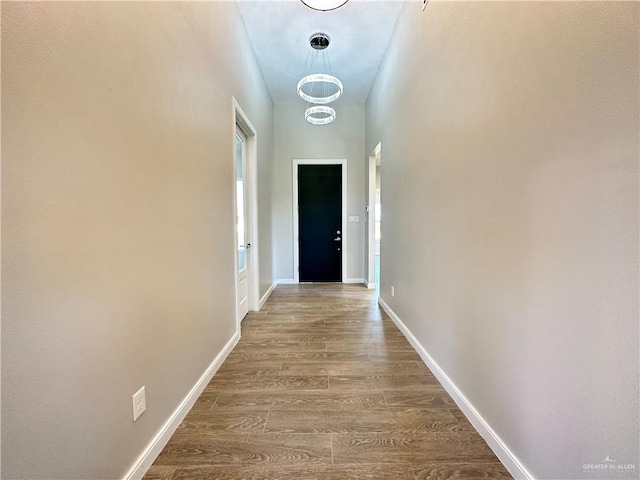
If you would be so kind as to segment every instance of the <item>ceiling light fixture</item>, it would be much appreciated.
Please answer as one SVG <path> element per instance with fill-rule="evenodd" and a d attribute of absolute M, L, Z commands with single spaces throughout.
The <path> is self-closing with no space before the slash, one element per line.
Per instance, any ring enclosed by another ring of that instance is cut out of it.
<path fill-rule="evenodd" d="M 297 93 L 302 99 L 310 103 L 319 104 L 328 104 L 338 99 L 343 94 L 343 86 L 340 80 L 334 76 L 326 74 L 311 74 L 301 79 L 297 86 Z M 336 88 L 335 92 L 331 94 L 327 95 L 327 88 L 328 84 Z M 322 96 L 314 96 L 313 93 L 314 89 L 316 90 L 320 89 L 325 94 Z M 308 93 L 304 92 L 304 87 L 308 85 Z"/>
<path fill-rule="evenodd" d="M 325 125 L 330 123 L 334 121 L 336 117 L 336 113 L 334 109 L 330 107 L 324 106 L 314 106 L 309 108 L 305 112 L 305 119 L 310 123 L 316 125 Z"/>
<path fill-rule="evenodd" d="M 321 11 L 327 11 L 334 10 L 346 4 L 348 0 L 301 0 L 303 4 L 310 8 L 314 10 Z"/>
<path fill-rule="evenodd" d="M 310 37 L 309 42 L 312 49 L 307 58 L 306 64 L 310 62 L 310 69 L 305 71 L 313 71 L 315 62 L 321 57 L 323 64 L 323 70 L 330 73 L 313 73 L 302 78 L 298 83 L 296 89 L 298 95 L 307 102 L 307 109 L 305 113 L 306 120 L 315 125 L 324 125 L 333 122 L 336 117 L 335 112 L 332 108 L 326 107 L 311 107 L 311 104 L 318 105 L 326 105 L 340 98 L 344 90 L 342 82 L 331 73 L 331 65 L 327 53 L 323 51 L 330 45 L 330 39 L 328 35 L 324 33 L 315 33 Z"/>

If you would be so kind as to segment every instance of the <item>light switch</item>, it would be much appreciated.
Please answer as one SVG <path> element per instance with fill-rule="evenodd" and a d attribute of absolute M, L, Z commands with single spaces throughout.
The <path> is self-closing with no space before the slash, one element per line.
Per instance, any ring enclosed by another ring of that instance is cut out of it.
<path fill-rule="evenodd" d="M 348 220 L 350 224 L 351 223 L 359 223 L 360 221 L 360 216 L 349 216 Z"/>

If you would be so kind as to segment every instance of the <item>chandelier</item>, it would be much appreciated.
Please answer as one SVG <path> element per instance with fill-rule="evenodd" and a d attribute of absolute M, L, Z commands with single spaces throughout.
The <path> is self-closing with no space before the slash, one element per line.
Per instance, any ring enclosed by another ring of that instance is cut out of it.
<path fill-rule="evenodd" d="M 323 125 L 328 124 L 334 121 L 336 116 L 336 112 L 333 108 L 319 105 L 308 108 L 305 112 L 305 119 L 310 123 L 316 125 Z"/>
<path fill-rule="evenodd" d="M 298 95 L 308 103 L 304 118 L 310 123 L 316 125 L 325 125 L 334 121 L 336 117 L 335 109 L 325 106 L 339 99 L 344 91 L 342 82 L 336 77 L 331 74 L 331 65 L 327 54 L 324 50 L 330 45 L 330 37 L 322 32 L 311 35 L 309 42 L 312 49 L 307 58 L 306 64 L 310 64 L 309 70 L 314 71 L 315 65 L 321 61 L 323 70 L 330 73 L 313 73 L 302 78 L 298 83 L 296 89 Z"/>
<path fill-rule="evenodd" d="M 346 4 L 348 0 L 301 0 L 303 4 L 312 9 L 320 11 L 327 11 L 334 10 Z"/>
<path fill-rule="evenodd" d="M 307 102 L 317 104 L 328 104 L 338 99 L 342 94 L 343 90 L 343 86 L 340 80 L 334 76 L 326 74 L 311 74 L 301 79 L 298 84 L 297 89 L 298 95 Z M 335 87 L 335 91 L 331 94 L 327 94 L 327 85 L 330 88 Z M 320 96 L 313 96 L 312 94 L 314 90 L 320 90 L 321 94 Z M 309 86 L 308 93 L 304 91 L 304 86 Z"/>

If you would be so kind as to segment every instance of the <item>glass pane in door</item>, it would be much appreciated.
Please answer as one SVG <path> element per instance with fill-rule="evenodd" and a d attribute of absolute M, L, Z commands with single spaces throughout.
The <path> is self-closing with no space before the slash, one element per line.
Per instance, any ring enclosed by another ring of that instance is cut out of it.
<path fill-rule="evenodd" d="M 236 169 L 237 219 L 237 241 L 238 267 L 239 271 L 243 270 L 246 266 L 246 256 L 245 247 L 246 243 L 245 222 L 244 187 L 244 154 L 245 156 L 244 140 L 240 135 L 236 134 Z"/>

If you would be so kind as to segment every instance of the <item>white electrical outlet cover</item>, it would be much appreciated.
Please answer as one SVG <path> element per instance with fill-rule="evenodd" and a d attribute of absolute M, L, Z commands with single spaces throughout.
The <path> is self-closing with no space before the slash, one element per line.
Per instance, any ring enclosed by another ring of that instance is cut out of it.
<path fill-rule="evenodd" d="M 132 396 L 133 402 L 133 418 L 134 422 L 143 414 L 146 409 L 145 387 L 144 386 Z"/>

